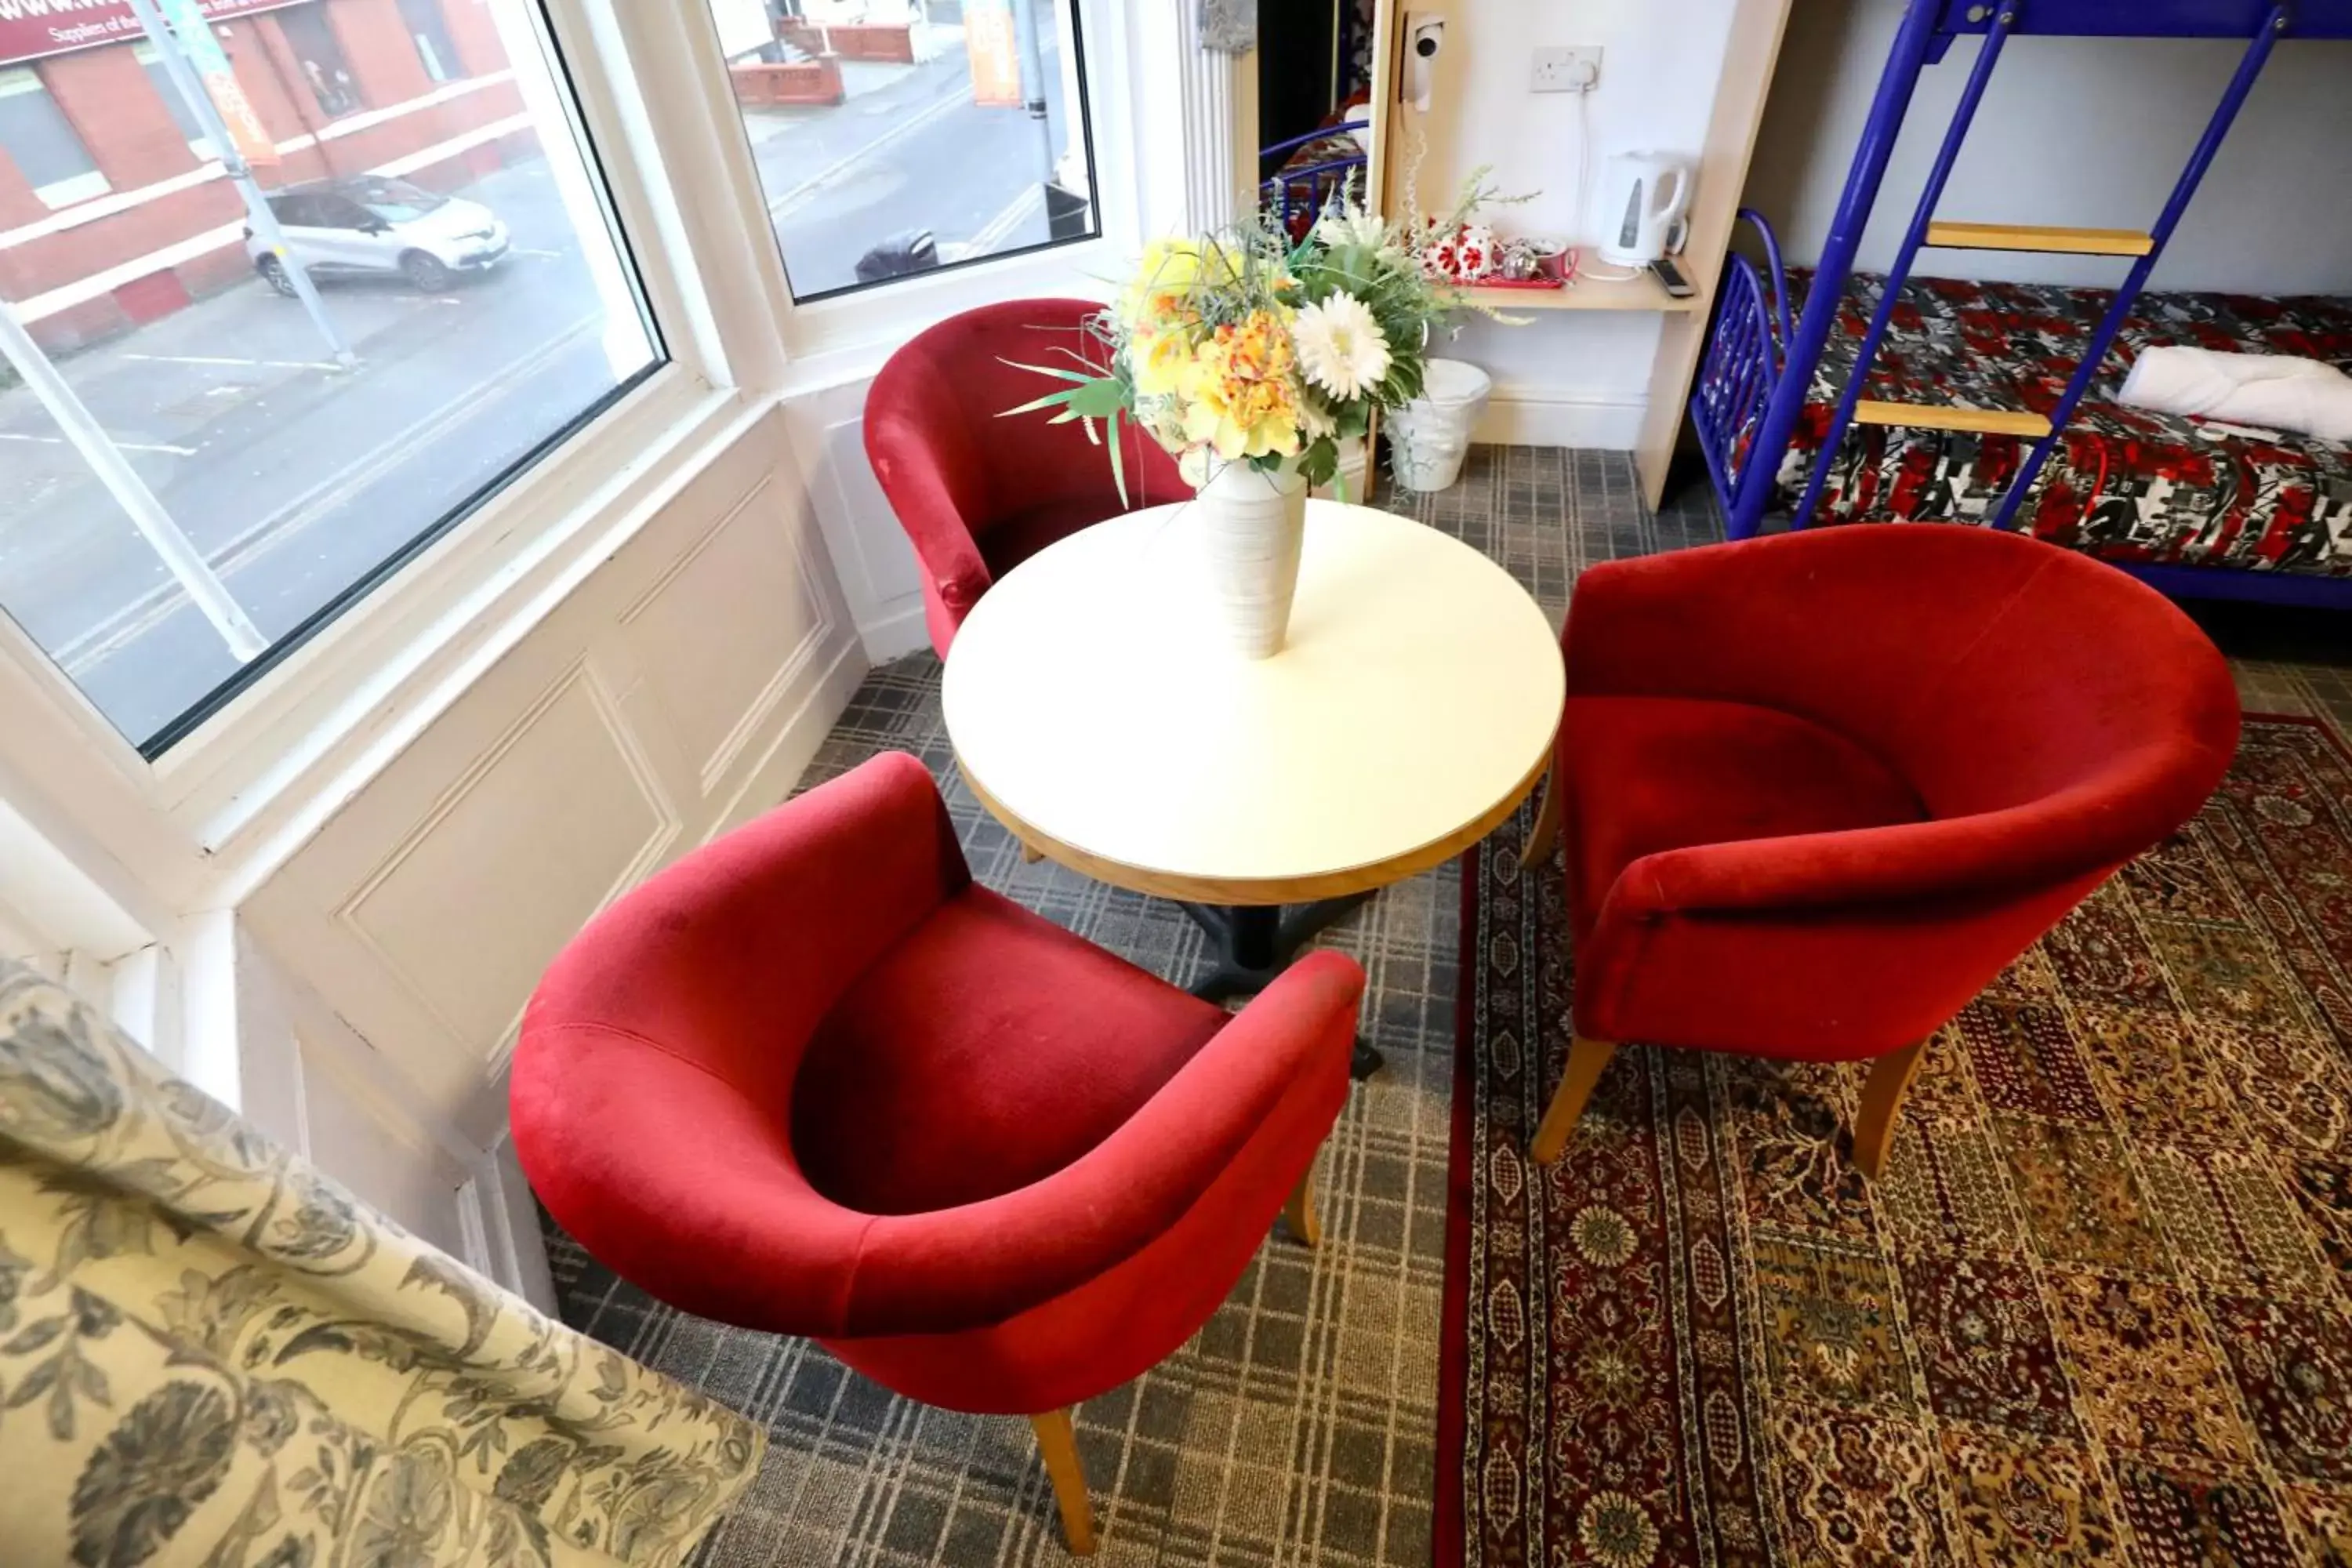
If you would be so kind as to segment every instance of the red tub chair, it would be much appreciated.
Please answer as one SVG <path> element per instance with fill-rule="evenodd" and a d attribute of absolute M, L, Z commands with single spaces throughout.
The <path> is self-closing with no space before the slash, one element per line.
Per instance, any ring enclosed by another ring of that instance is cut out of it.
<path fill-rule="evenodd" d="M 1600 565 L 1578 581 L 1564 636 L 1569 690 L 1549 794 L 1529 858 L 1549 858 L 1552 826 L 1563 827 L 1575 969 L 1573 1047 L 1530 1150 L 1538 1163 L 1556 1161 L 1618 1041 L 1639 1041 L 1814 1061 L 1873 1060 L 1853 1133 L 1854 1163 L 1870 1178 L 1882 1173 L 1896 1114 L 1930 1037 L 2100 882 L 2191 817 L 2217 784 L 2234 752 L 2240 716 L 2229 668 L 2201 631 L 2159 595 L 2104 563 L 2032 540 L 1967 525 L 1838 527 Z"/>
<path fill-rule="evenodd" d="M 1077 299 L 1037 299 L 996 303 L 957 315 L 919 333 L 894 353 L 870 387 L 864 420 L 866 449 L 881 487 L 911 542 L 921 570 L 927 626 L 935 650 L 944 659 L 959 625 L 995 578 L 1053 542 L 1124 510 L 1107 452 L 1076 422 L 1055 426 L 1044 412 L 1005 416 L 1008 411 L 1067 384 L 1017 365 L 1075 367 L 1069 351 L 1104 363 L 1104 349 L 1078 330 L 1101 304 Z M 1122 453 L 1129 508 L 1179 500 L 1192 493 L 1166 451 L 1123 423 Z"/>
<path fill-rule="evenodd" d="M 917 759 L 895 752 L 873 760 L 681 860 L 614 902 L 559 956 L 526 1010 L 509 1092 L 515 1145 L 531 1184 L 559 1224 L 613 1270 L 681 1310 L 753 1330 L 808 1336 L 888 1389 L 943 1407 L 1033 1419 L 1074 1552 L 1092 1549 L 1091 1517 L 1067 1408 L 1136 1377 L 1195 1333 L 1230 1291 L 1278 1214 L 1313 1243 L 1312 1163 L 1346 1096 L 1363 972 L 1346 956 L 1317 952 L 1293 966 L 1236 1016 L 1197 1000 L 972 882 L 932 780 Z"/>

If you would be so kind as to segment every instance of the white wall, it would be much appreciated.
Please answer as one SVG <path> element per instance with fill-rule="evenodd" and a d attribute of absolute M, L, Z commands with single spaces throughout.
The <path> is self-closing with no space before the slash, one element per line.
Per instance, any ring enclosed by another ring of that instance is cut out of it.
<path fill-rule="evenodd" d="M 2231 41 L 2024 37 L 2008 44 L 1939 209 L 1945 218 L 2144 229 L 2152 225 L 2243 49 Z M 2280 45 L 2154 275 L 2156 288 L 2274 292 L 2352 292 L 2352 41 L 2286 42 Z M 1748 202 L 1773 221 L 1792 261 L 1817 258 L 1902 9 L 1893 0 L 1803 0 L 1795 7 L 1748 185 Z M 1889 263 L 1979 46 L 1964 39 L 1924 76 L 1860 255 L 1863 268 L 1880 270 Z M 1923 275 L 2113 286 L 2126 264 L 2086 258 L 1923 250 Z"/>
<path fill-rule="evenodd" d="M 1491 181 L 1508 194 L 1537 192 L 1534 201 L 1490 215 L 1506 233 L 1539 234 L 1587 242 L 1608 152 L 1643 148 L 1696 155 L 1704 143 L 1733 10 L 1733 0 L 1454 0 L 1436 96 L 1426 118 L 1406 108 L 1398 118 L 1396 192 L 1401 192 L 1417 124 L 1425 120 L 1429 148 L 1416 184 L 1423 210 L 1446 210 L 1460 182 L 1479 164 L 1492 164 Z M 1496 396 L 1479 437 L 1620 447 L 1633 447 L 1660 323 L 1651 313 L 1545 312 L 1524 327 L 1474 321 L 1446 352 L 1485 366 L 1496 381 Z M 1604 51 L 1600 86 L 1588 97 L 1592 148 L 1591 186 L 1578 202 L 1579 103 L 1574 94 L 1536 94 L 1528 88 L 1535 47 L 1599 44 Z"/>

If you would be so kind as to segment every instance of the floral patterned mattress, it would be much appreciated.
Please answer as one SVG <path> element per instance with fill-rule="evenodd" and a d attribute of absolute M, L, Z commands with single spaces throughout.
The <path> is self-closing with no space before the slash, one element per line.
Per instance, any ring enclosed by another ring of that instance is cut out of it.
<path fill-rule="evenodd" d="M 2323 358 L 2352 371 L 2352 298 L 2149 293 L 2141 298 L 2020 514 L 2040 537 L 2111 559 L 2352 576 L 2352 446 L 2124 407 L 2114 400 L 2138 350 L 2162 343 Z M 1865 395 L 1899 402 L 2049 412 L 2055 405 L 2111 296 L 2106 290 L 1916 278 L 1905 284 Z M 1854 426 L 1832 460 L 1819 515 L 1822 520 L 1986 519 L 2032 446 L 2016 437 Z M 1793 508 L 1822 445 L 1834 406 L 1881 295 L 1883 278 L 1859 274 L 1852 279 L 1798 430 L 1777 477 L 1782 506 Z M 1801 302 L 1811 276 L 1793 272 L 1790 291 Z"/>

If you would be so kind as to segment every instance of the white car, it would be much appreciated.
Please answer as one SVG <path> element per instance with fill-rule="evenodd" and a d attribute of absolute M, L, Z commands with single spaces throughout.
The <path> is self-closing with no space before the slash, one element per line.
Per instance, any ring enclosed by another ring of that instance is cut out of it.
<path fill-rule="evenodd" d="M 368 175 L 310 183 L 270 194 L 268 199 L 292 261 L 315 279 L 337 275 L 400 274 L 422 290 L 446 289 L 458 274 L 488 270 L 505 256 L 510 244 L 507 227 L 487 208 L 476 203 L 434 193 L 394 177 Z M 256 269 L 282 295 L 295 292 L 281 258 L 247 227 L 245 243 Z"/>

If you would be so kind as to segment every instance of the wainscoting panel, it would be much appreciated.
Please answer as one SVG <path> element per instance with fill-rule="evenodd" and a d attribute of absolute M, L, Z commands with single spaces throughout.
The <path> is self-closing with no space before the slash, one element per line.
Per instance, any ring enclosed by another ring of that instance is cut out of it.
<path fill-rule="evenodd" d="M 532 955 L 552 952 L 590 911 L 665 858 L 684 826 L 658 790 L 589 665 L 572 668 L 338 910 L 335 916 L 446 1029 L 479 1055 L 501 1038 L 541 966 Z M 529 868 L 524 876 L 486 879 L 479 872 L 487 867 Z M 462 905 L 452 907 L 452 889 L 464 889 Z"/>
<path fill-rule="evenodd" d="M 288 1028 L 296 1048 L 253 1040 L 243 1057 L 252 1101 L 280 1104 L 317 1163 L 399 1220 L 522 1288 L 545 1279 L 536 1237 L 505 1141 L 505 1068 L 523 1005 L 548 961 L 596 910 L 664 862 L 786 795 L 866 667 L 778 415 L 772 414 L 726 450 L 358 793 L 237 910 L 245 930 L 316 1004 Z M 335 1037 L 334 1065 L 320 1069 L 320 1036 Z"/>
<path fill-rule="evenodd" d="M 811 476 L 810 492 L 855 625 L 871 662 L 879 664 L 927 646 L 919 564 L 863 449 L 863 407 L 869 383 L 829 389 L 791 407 L 788 414 L 795 446 Z"/>
<path fill-rule="evenodd" d="M 366 1081 L 342 1060 L 337 1048 L 298 1037 L 304 1111 L 304 1154 L 433 1245 L 478 1266 L 487 1259 L 478 1246 L 467 1191 L 471 1173 L 467 1163 L 441 1145 L 408 1107 Z"/>

